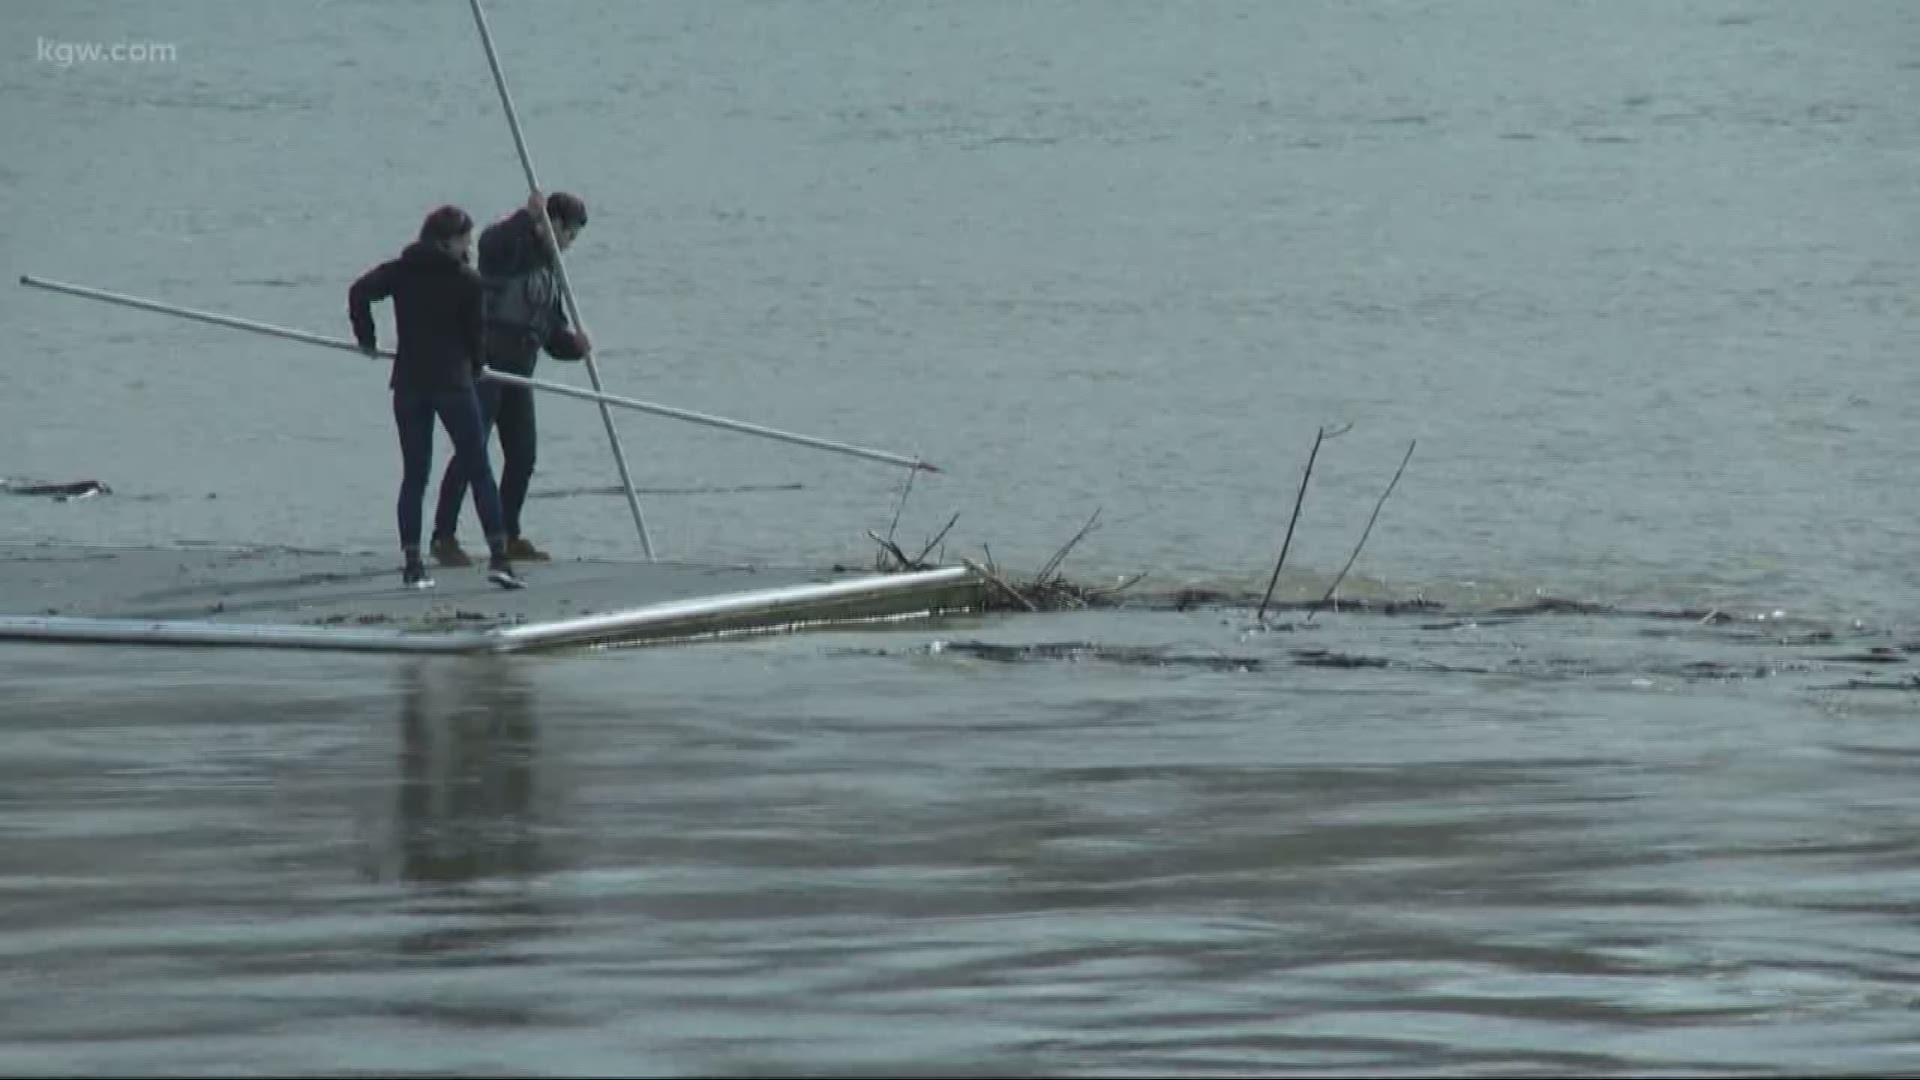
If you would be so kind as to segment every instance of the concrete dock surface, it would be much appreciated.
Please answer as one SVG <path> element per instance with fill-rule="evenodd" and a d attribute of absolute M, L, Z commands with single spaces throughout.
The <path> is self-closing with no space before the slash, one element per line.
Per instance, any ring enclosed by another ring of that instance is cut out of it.
<path fill-rule="evenodd" d="M 306 551 L 283 548 L 119 548 L 45 543 L 0 545 L 0 639 L 364 649 L 383 651 L 475 652 L 695 637 L 712 634 L 927 615 L 976 608 L 981 584 L 964 568 L 881 575 L 690 564 L 575 560 L 516 564 L 529 587 L 505 591 L 484 578 L 484 559 L 472 568 L 429 567 L 437 585 L 429 590 L 403 589 L 397 556 Z"/>

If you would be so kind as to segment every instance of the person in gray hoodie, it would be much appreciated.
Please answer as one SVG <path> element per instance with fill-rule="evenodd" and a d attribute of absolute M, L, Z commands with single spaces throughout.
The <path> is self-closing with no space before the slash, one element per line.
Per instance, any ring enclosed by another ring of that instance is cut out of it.
<path fill-rule="evenodd" d="M 558 360 L 578 361 L 591 346 L 585 334 L 570 326 L 556 268 L 556 252 L 568 249 L 587 222 L 585 202 L 565 191 L 543 197 L 535 190 L 524 207 L 486 227 L 479 238 L 479 272 L 484 286 L 483 351 L 488 368 L 531 378 L 541 350 Z M 533 389 L 485 381 L 478 387 L 484 432 L 498 429 L 502 456 L 500 491 L 508 557 L 541 562 L 551 557 L 522 536 L 521 514 L 538 453 Z M 468 484 L 466 473 L 450 464 L 444 473 L 435 514 L 431 552 L 442 566 L 465 566 L 471 563 L 456 537 L 459 514 Z M 544 231 L 539 211 L 543 206 L 555 232 L 550 239 Z"/>

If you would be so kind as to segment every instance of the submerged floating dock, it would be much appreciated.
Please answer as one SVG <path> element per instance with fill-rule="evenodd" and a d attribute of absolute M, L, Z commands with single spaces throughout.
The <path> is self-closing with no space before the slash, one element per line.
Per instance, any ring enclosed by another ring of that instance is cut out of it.
<path fill-rule="evenodd" d="M 566 561 L 520 564 L 530 587 L 508 592 L 484 580 L 484 558 L 470 569 L 431 568 L 437 587 L 422 591 L 403 589 L 394 557 L 276 549 L 136 549 L 48 544 L 0 544 L 0 640 L 290 648 L 425 653 L 502 653 L 624 643 L 688 640 L 731 632 L 765 632 L 975 611 L 982 601 L 983 582 L 965 567 L 896 574 L 842 574 L 658 562 Z"/>

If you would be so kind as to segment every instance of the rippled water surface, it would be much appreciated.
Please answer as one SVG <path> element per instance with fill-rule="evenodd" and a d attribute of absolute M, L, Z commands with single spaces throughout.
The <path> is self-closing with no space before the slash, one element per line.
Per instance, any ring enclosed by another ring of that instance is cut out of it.
<path fill-rule="evenodd" d="M 7 962 L 21 979 L 3 993 L 6 1070 L 464 1070 L 553 1073 L 936 1072 L 1057 1074 L 1311 1072 L 1810 1072 L 1912 1068 L 1915 961 L 1911 694 L 1838 689 L 1805 648 L 1703 639 L 1689 653 L 1779 669 L 1743 682 L 1633 660 L 1674 649 L 1602 620 L 1431 629 L 1369 616 L 1327 618 L 1322 629 L 1249 633 L 1220 611 L 1032 619 L 496 662 L 171 654 L 49 648 L 5 655 L 16 704 L 5 770 Z M 1426 671 L 1417 659 L 1469 657 L 1492 674 Z M 1360 648 L 1388 667 L 1326 666 Z"/>
<path fill-rule="evenodd" d="M 1067 570 L 1088 579 L 1149 571 L 1131 608 L 493 661 L 5 646 L 0 662 L 0 1073 L 1008 1074 L 1797 1074 L 1920 1070 L 1916 1001 L 1914 517 L 1920 10 L 1904 3 L 1059 3 L 488 5 L 543 183 L 583 193 L 593 221 L 567 263 L 613 391 L 931 458 L 949 471 L 917 480 L 897 526 L 911 547 L 959 513 L 947 550 L 1032 568 L 1100 509 Z M 344 288 L 448 199 L 487 221 L 523 198 L 517 160 L 465 5 L 32 3 L 6 5 L 0 75 L 0 267 L 344 336 Z M 0 494 L 0 540 L 389 549 L 395 464 L 382 371 L 319 350 L 10 286 L 0 290 L 0 478 L 110 485 L 84 501 Z M 635 414 L 619 422 L 663 556 L 804 566 L 867 562 L 901 490 L 895 470 Z M 637 553 L 594 410 L 546 400 L 530 533 L 563 556 Z M 1354 424 L 1322 450 L 1277 598 L 1317 598 L 1340 569 L 1409 439 L 1418 449 L 1341 593 L 1396 608 L 1252 619 L 1316 426 Z M 60 65 L 35 54 L 41 40 L 172 42 L 173 63 Z"/>

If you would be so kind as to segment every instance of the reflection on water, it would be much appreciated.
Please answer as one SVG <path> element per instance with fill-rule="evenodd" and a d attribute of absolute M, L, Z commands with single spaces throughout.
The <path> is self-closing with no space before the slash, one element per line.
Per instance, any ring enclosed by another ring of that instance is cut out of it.
<path fill-rule="evenodd" d="M 534 693 L 521 662 L 486 657 L 403 662 L 396 674 L 398 768 L 391 793 L 392 821 L 375 876 L 408 888 L 407 910 L 435 916 L 430 928 L 401 935 L 396 946 L 406 960 L 439 966 L 519 963 L 513 953 L 547 931 L 551 916 L 534 898 L 534 878 L 554 865 L 541 845 L 541 812 L 536 797 L 539 742 Z M 531 1018 L 517 1010 L 494 1009 L 485 1016 L 490 1021 L 525 1023 Z M 396 1006 L 396 1015 L 416 1015 L 413 1005 Z"/>
<path fill-rule="evenodd" d="M 400 879 L 425 884 L 451 885 L 489 878 L 523 878 L 537 871 L 540 855 L 533 798 L 538 740 L 530 691 L 519 664 L 481 657 L 435 667 L 428 661 L 409 662 L 400 669 L 397 699 L 399 705 L 400 769 L 394 804 L 396 826 L 394 871 Z"/>

